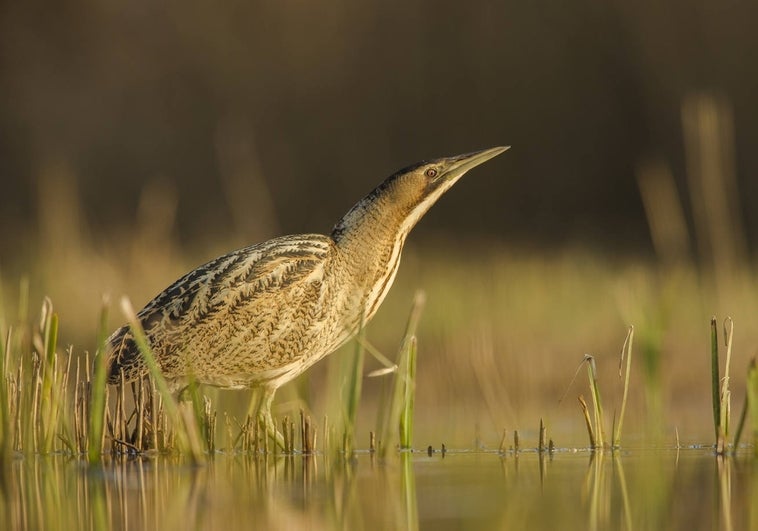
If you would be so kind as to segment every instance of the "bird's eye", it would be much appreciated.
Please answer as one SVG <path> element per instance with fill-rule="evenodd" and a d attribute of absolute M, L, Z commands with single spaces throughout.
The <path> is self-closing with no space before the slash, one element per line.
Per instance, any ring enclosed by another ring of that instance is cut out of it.
<path fill-rule="evenodd" d="M 433 168 L 428 168 L 425 173 L 426 177 L 431 178 L 433 178 L 437 176 L 437 170 Z"/>

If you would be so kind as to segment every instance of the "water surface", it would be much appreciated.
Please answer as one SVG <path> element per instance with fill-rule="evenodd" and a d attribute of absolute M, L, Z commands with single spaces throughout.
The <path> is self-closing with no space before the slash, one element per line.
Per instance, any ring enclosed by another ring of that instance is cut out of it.
<path fill-rule="evenodd" d="M 476 452 L 416 453 L 381 459 L 363 452 L 348 459 L 321 455 L 284 457 L 217 454 L 210 462 L 198 466 L 167 457 L 136 458 L 90 467 L 79 460 L 60 456 L 15 458 L 5 467 L 0 512 L 6 529 L 279 529 L 547 529 L 758 529 L 758 464 L 748 454 L 718 459 L 709 447 L 677 450 L 634 450 L 595 453 L 585 450 L 559 450 L 549 455 L 530 451 L 504 454 Z"/>

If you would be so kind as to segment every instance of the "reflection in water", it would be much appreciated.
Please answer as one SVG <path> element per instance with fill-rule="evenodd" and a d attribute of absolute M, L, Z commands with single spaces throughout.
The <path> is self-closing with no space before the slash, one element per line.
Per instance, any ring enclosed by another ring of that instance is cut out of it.
<path fill-rule="evenodd" d="M 402 490 L 404 503 L 403 505 L 405 516 L 405 524 L 404 528 L 410 531 L 417 531 L 419 527 L 416 486 L 415 483 L 415 473 L 413 467 L 412 455 L 408 452 L 404 452 L 400 455 L 402 466 Z"/>
<path fill-rule="evenodd" d="M 609 483 L 606 468 L 606 461 L 603 457 L 604 452 L 601 450 L 590 453 L 590 457 L 589 467 L 585 480 L 584 493 L 584 497 L 589 500 L 589 529 L 592 531 L 602 528 L 608 528 L 611 511 L 611 486 Z"/>
<path fill-rule="evenodd" d="M 719 487 L 720 499 L 719 512 L 721 516 L 723 524 L 724 531 L 732 531 L 733 527 L 731 514 L 732 486 L 732 459 L 721 454 L 716 457 L 717 480 Z"/>
<path fill-rule="evenodd" d="M 743 456 L 716 459 L 708 449 L 676 452 L 650 451 L 618 453 L 557 451 L 549 457 L 529 450 L 511 454 L 448 452 L 444 458 L 440 454 L 404 453 L 384 462 L 367 453 L 346 457 L 331 455 L 261 457 L 218 454 L 207 464 L 194 466 L 166 456 L 116 461 L 97 467 L 88 466 L 81 461 L 58 456 L 17 458 L 3 464 L 0 504 L 0 527 L 11 529 L 232 529 L 242 528 L 379 529 L 459 528 L 600 529 L 694 529 L 698 528 L 757 529 L 758 466 Z"/>
<path fill-rule="evenodd" d="M 616 528 L 619 523 L 623 523 L 622 528 L 629 529 L 633 528 L 628 488 L 622 460 L 617 451 L 596 450 L 590 454 L 589 465 L 584 482 L 584 497 L 589 500 L 589 522 L 588 526 L 589 530 Z M 616 505 L 620 505 L 621 517 L 618 523 L 610 521 Z M 609 472 L 606 468 L 612 464 L 613 477 L 609 477 Z M 613 463 L 607 463 L 609 455 Z"/>

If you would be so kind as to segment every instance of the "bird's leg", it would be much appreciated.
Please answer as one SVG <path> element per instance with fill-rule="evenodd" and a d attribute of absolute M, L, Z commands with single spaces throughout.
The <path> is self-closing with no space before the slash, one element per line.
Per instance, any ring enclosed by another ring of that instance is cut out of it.
<path fill-rule="evenodd" d="M 269 436 L 273 439 L 280 449 L 284 449 L 284 442 L 283 435 L 278 430 L 273 420 L 271 413 L 271 406 L 276 390 L 275 388 L 265 388 L 262 403 L 262 407 L 259 413 L 260 417 L 263 418 Z"/>
<path fill-rule="evenodd" d="M 280 449 L 284 449 L 284 439 L 281 433 L 278 431 L 271 414 L 271 407 L 276 390 L 276 388 L 263 387 L 254 389 L 248 414 L 255 414 L 257 419 L 262 419 L 265 425 L 267 434 L 278 445 Z"/>

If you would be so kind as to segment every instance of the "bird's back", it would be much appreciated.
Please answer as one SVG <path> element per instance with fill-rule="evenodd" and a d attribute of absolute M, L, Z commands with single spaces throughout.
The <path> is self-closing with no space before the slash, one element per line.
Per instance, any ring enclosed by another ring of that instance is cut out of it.
<path fill-rule="evenodd" d="M 328 236 L 310 234 L 282 237 L 229 253 L 193 270 L 160 293 L 139 312 L 138 316 L 162 373 L 175 389 L 183 387 L 190 378 L 202 383 L 232 388 L 263 384 L 276 385 L 293 377 L 336 348 L 353 333 L 359 318 L 347 291 L 338 288 L 347 281 L 333 240 Z M 110 353 L 109 383 L 118 383 L 122 371 L 127 382 L 147 373 L 147 367 L 128 326 L 124 326 L 109 337 Z"/>

